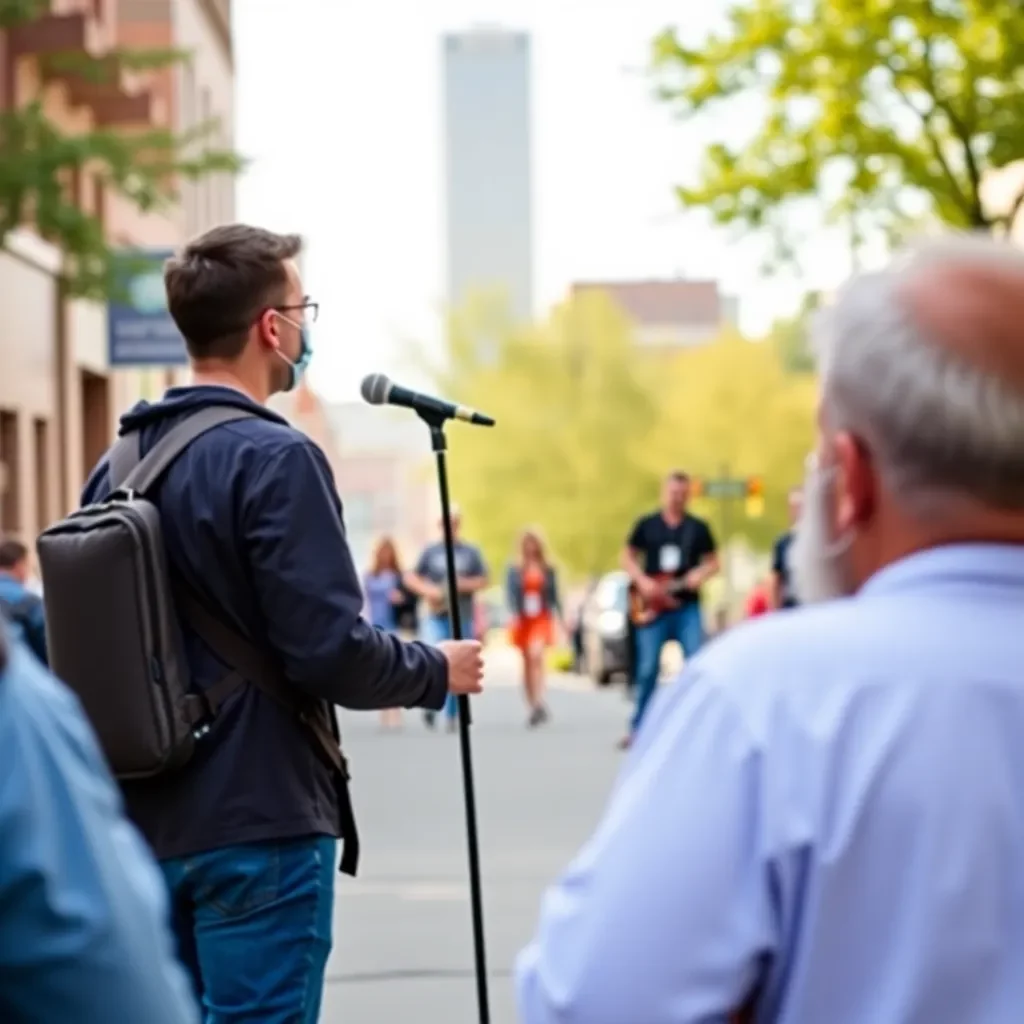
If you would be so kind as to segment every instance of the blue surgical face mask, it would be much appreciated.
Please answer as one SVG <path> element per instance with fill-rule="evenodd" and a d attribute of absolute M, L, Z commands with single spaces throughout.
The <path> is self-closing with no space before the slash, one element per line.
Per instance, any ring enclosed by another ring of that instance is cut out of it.
<path fill-rule="evenodd" d="M 285 390 L 290 391 L 295 389 L 301 381 L 310 362 L 313 354 L 308 328 L 305 324 L 300 324 L 281 314 L 277 314 L 280 318 L 298 329 L 300 334 L 300 352 L 298 357 L 294 362 L 290 360 L 278 349 L 277 354 L 287 365 L 289 369 L 289 380 Z"/>

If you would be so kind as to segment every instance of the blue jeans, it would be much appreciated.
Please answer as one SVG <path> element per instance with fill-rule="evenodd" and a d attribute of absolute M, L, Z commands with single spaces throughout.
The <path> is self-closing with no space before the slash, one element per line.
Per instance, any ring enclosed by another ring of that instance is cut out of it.
<path fill-rule="evenodd" d="M 636 706 L 631 726 L 633 733 L 638 729 L 648 705 L 656 690 L 659 676 L 661 653 L 666 642 L 673 640 L 679 642 L 687 659 L 692 658 L 704 643 L 705 637 L 699 603 L 695 602 L 662 614 L 652 623 L 637 628 L 635 635 L 636 657 Z"/>
<path fill-rule="evenodd" d="M 421 627 L 421 638 L 423 642 L 433 645 L 452 638 L 451 622 L 448 616 L 438 615 L 428 615 L 423 619 Z M 445 703 L 444 711 L 447 718 L 453 721 L 458 715 L 458 703 L 456 695 L 449 693 Z"/>
<path fill-rule="evenodd" d="M 319 1018 L 326 964 L 330 950 L 337 840 L 325 836 L 225 848 L 160 863 L 170 890 L 173 925 L 182 962 L 191 974 L 206 1024 L 316 1024 Z"/>

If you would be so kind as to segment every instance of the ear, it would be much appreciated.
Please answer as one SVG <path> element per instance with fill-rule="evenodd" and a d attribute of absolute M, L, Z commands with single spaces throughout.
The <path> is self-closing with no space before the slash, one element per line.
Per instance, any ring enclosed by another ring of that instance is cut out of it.
<path fill-rule="evenodd" d="M 877 482 L 874 464 L 869 451 L 858 438 L 851 434 L 843 432 L 836 435 L 833 440 L 833 448 L 837 473 L 835 521 L 840 533 L 861 525 L 873 515 L 877 498 Z"/>
<path fill-rule="evenodd" d="M 280 349 L 279 319 L 274 310 L 268 308 L 260 315 L 255 324 L 261 343 L 271 348 Z"/>

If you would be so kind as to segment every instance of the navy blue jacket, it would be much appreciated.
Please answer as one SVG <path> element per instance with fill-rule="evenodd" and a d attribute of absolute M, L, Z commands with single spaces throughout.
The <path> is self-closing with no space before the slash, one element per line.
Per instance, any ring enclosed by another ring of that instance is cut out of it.
<path fill-rule="evenodd" d="M 295 687 L 346 708 L 366 710 L 399 706 L 440 709 L 447 694 L 447 669 L 442 654 L 424 644 L 405 644 L 362 620 L 363 595 L 346 539 L 341 508 L 327 461 L 317 445 L 277 415 L 230 388 L 206 386 L 171 389 L 159 404 L 140 403 L 121 419 L 121 434 L 140 430 L 143 454 L 186 414 L 208 405 L 239 406 L 259 416 L 216 426 L 192 443 L 147 496 L 159 507 L 170 566 L 211 608 L 219 609 L 228 625 L 272 649 Z M 128 810 L 161 860 L 244 843 L 313 835 L 340 835 L 335 782 L 299 721 L 250 685 L 230 697 L 186 768 L 170 776 L 123 785 Z M 206 687 L 223 677 L 227 668 L 183 622 L 184 641 L 195 686 Z M 111 489 L 105 455 L 84 486 L 83 505 L 107 499 Z"/>

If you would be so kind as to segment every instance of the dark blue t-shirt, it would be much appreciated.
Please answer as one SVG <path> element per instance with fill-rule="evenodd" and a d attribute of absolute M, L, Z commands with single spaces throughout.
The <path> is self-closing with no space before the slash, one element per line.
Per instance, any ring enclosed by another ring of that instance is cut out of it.
<path fill-rule="evenodd" d="M 789 557 L 793 536 L 792 531 L 788 531 L 779 537 L 775 543 L 773 551 L 772 568 L 779 581 L 779 590 L 782 608 L 792 608 L 798 604 L 793 588 Z"/>
<path fill-rule="evenodd" d="M 421 554 L 414 570 L 416 575 L 440 587 L 447 599 L 447 563 L 444 543 L 439 541 L 427 546 Z M 458 579 L 487 576 L 487 569 L 479 549 L 471 544 L 459 540 L 454 542 L 453 549 L 456 574 Z M 473 636 L 474 610 L 474 599 L 472 594 L 464 594 L 459 597 L 459 614 L 464 636 Z M 436 614 L 439 609 L 430 609 L 431 613 Z"/>

